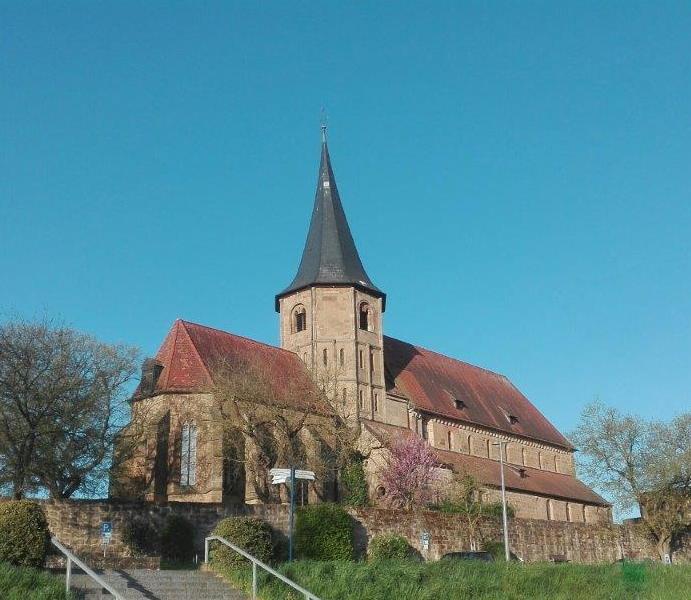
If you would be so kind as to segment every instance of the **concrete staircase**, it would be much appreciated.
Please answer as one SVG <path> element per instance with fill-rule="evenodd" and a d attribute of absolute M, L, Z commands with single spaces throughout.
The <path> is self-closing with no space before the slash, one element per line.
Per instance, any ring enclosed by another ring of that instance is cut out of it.
<path fill-rule="evenodd" d="M 106 582 L 123 595 L 126 600 L 247 600 L 247 596 L 242 592 L 232 588 L 229 584 L 211 572 L 196 570 L 163 570 L 159 571 L 138 569 L 130 570 L 106 570 L 102 574 Z M 91 578 L 77 570 L 72 575 L 72 590 L 77 598 L 85 600 L 108 600 L 114 598 L 108 591 L 102 590 Z"/>

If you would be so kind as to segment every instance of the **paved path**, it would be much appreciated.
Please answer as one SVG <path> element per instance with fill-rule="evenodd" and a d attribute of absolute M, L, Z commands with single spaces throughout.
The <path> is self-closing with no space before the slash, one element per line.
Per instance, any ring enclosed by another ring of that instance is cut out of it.
<path fill-rule="evenodd" d="M 128 600 L 247 600 L 247 595 L 231 587 L 223 580 L 211 572 L 195 570 L 164 570 L 160 571 L 137 569 L 131 570 L 107 570 L 101 573 L 106 581 Z M 108 591 L 102 589 L 87 575 L 78 571 L 73 573 L 71 586 L 77 597 L 86 600 L 106 600 L 114 598 Z"/>

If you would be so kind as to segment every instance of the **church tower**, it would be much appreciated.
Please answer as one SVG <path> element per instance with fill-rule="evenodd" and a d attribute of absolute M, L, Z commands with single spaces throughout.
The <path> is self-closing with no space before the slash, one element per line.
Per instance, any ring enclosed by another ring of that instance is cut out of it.
<path fill-rule="evenodd" d="M 325 127 L 322 127 L 321 160 L 314 205 L 309 229 L 299 268 L 291 284 L 276 296 L 276 309 L 280 316 L 280 346 L 297 354 L 312 371 L 318 383 L 325 386 L 338 413 L 349 419 L 384 420 L 385 398 L 383 343 L 383 315 L 386 297 L 370 280 L 359 257 L 340 199 L 328 151 Z"/>

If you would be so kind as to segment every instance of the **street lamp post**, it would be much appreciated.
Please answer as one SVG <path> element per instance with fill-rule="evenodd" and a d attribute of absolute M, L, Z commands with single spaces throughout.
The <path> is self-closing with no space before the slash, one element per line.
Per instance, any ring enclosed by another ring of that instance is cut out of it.
<path fill-rule="evenodd" d="M 492 445 L 499 447 L 500 461 L 501 484 L 502 504 L 503 528 L 504 538 L 505 558 L 508 563 L 510 560 L 510 555 L 508 534 L 507 511 L 505 487 L 504 468 L 504 462 L 503 457 L 504 453 L 504 449 L 507 443 L 508 442 L 502 440 Z"/>

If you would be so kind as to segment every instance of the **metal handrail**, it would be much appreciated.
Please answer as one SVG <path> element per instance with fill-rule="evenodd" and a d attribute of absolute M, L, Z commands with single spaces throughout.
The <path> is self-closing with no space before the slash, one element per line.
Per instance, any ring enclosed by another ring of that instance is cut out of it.
<path fill-rule="evenodd" d="M 70 589 L 72 565 L 73 562 L 102 587 L 106 589 L 117 600 L 126 600 L 124 596 L 118 592 L 101 577 L 97 574 L 75 555 L 58 541 L 56 537 L 51 537 L 51 543 L 63 553 L 67 559 L 66 570 L 66 590 L 69 595 Z"/>
<path fill-rule="evenodd" d="M 242 556 L 251 561 L 252 565 L 252 600 L 256 600 L 257 596 L 257 565 L 270 574 L 289 585 L 296 590 L 305 596 L 305 600 L 320 600 L 317 596 L 308 591 L 248 553 L 220 536 L 211 536 L 205 538 L 205 563 L 209 564 L 209 542 L 214 540 L 222 543 L 230 548 Z"/>

